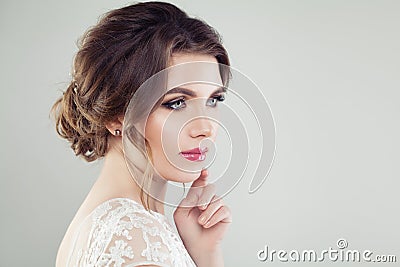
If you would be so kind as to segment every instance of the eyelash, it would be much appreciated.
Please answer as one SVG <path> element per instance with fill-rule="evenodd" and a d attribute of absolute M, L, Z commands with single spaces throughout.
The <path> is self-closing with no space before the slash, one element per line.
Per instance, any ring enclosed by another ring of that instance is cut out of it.
<path fill-rule="evenodd" d="M 186 106 L 180 107 L 175 107 L 175 108 L 172 106 L 178 103 L 183 102 L 184 105 L 185 103 L 185 99 L 186 98 L 182 97 L 181 98 L 170 101 L 162 104 L 162 106 L 163 106 L 169 109 L 174 110 L 179 110 L 185 107 Z M 225 96 L 223 95 L 217 95 L 219 96 L 215 96 L 207 100 L 207 102 L 210 100 L 214 100 L 214 99 L 218 101 L 218 102 L 222 102 L 225 100 Z M 214 108 L 217 104 L 217 101 L 214 106 L 213 104 Z"/>

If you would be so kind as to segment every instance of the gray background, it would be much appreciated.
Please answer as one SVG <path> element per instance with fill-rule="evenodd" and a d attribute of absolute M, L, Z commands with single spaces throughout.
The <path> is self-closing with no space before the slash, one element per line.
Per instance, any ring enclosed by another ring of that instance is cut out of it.
<path fill-rule="evenodd" d="M 395 254 L 400 261 L 399 171 L 400 59 L 400 1 L 296 1 L 175 1 L 173 2 L 190 14 L 203 18 L 221 33 L 232 60 L 232 65 L 247 75 L 262 89 L 268 100 L 274 115 L 277 129 L 277 148 L 275 161 L 269 177 L 259 191 L 251 195 L 247 194 L 248 180 L 243 180 L 225 200 L 233 211 L 234 221 L 223 243 L 226 266 L 275 266 L 283 263 L 258 262 L 256 253 L 266 245 L 273 249 L 297 250 L 312 249 L 319 251 L 334 247 L 338 238 L 346 238 L 350 249 L 368 249 L 377 254 Z M 129 1 L 20 1 L 2 0 L 0 4 L 1 62 L 1 164 L 0 205 L 1 209 L 0 232 L 0 266 L 53 266 L 58 246 L 68 225 L 99 173 L 101 162 L 89 164 L 75 157 L 66 142 L 57 137 L 48 116 L 50 107 L 67 85 L 77 38 L 90 26 L 95 24 L 99 15 L 111 9 L 126 5 Z"/>

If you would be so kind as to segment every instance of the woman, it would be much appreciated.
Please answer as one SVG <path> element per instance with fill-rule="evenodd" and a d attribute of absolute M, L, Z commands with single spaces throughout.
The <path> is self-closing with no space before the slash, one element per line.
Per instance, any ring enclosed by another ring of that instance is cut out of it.
<path fill-rule="evenodd" d="M 203 104 L 212 109 L 217 109 L 217 102 L 224 100 L 224 91 L 209 85 L 192 85 L 184 90 L 176 90 L 164 95 L 148 116 L 144 135 L 146 147 L 152 156 L 147 159 L 165 181 L 184 182 L 193 182 L 191 189 L 174 212 L 174 219 L 178 233 L 174 231 L 164 215 L 163 196 L 160 192 L 166 188 L 150 184 L 150 189 L 146 191 L 138 181 L 142 180 L 146 182 L 147 176 L 134 177 L 125 160 L 123 140 L 124 117 L 131 99 L 143 83 L 155 74 L 167 68 L 198 61 L 229 65 L 229 59 L 217 33 L 207 24 L 197 19 L 190 18 L 182 11 L 173 5 L 160 2 L 149 2 L 135 4 L 109 12 L 92 28 L 84 36 L 74 62 L 73 79 L 64 94 L 53 106 L 57 132 L 70 142 L 75 153 L 89 162 L 104 157 L 104 164 L 101 173 L 71 223 L 62 241 L 57 255 L 56 266 L 224 266 L 220 243 L 226 230 L 232 220 L 229 208 L 216 196 L 212 187 L 206 186 L 208 177 L 207 170 L 185 172 L 173 167 L 164 154 L 161 140 L 163 125 L 172 112 L 184 113 L 189 101 L 197 99 L 206 99 Z M 179 155 L 189 158 L 206 152 L 193 152 L 192 148 L 199 150 L 200 144 L 204 139 L 215 140 L 216 124 L 210 120 L 199 119 L 185 125 L 178 136 L 168 142 L 177 140 L 183 152 Z M 143 96 L 137 103 L 146 103 Z"/>

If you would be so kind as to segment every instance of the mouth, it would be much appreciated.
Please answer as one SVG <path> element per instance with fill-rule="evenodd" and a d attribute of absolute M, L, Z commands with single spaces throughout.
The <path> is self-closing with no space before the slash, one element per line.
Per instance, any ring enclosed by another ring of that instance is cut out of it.
<path fill-rule="evenodd" d="M 201 149 L 199 148 L 196 148 L 189 150 L 178 153 L 186 159 L 192 161 L 204 161 L 206 157 L 206 153 L 208 150 L 208 148 Z"/>

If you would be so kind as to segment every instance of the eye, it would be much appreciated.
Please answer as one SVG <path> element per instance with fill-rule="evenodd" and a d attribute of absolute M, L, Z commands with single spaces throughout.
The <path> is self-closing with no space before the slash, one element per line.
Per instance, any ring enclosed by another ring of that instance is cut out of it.
<path fill-rule="evenodd" d="M 178 100 L 169 101 L 171 102 L 163 103 L 162 105 L 169 109 L 176 110 L 178 110 L 186 106 L 184 99 L 176 99 Z"/>
<path fill-rule="evenodd" d="M 217 95 L 219 96 L 215 96 L 207 100 L 207 105 L 213 107 L 215 107 L 217 104 L 217 102 L 223 102 L 225 100 L 225 96 L 223 95 Z"/>

